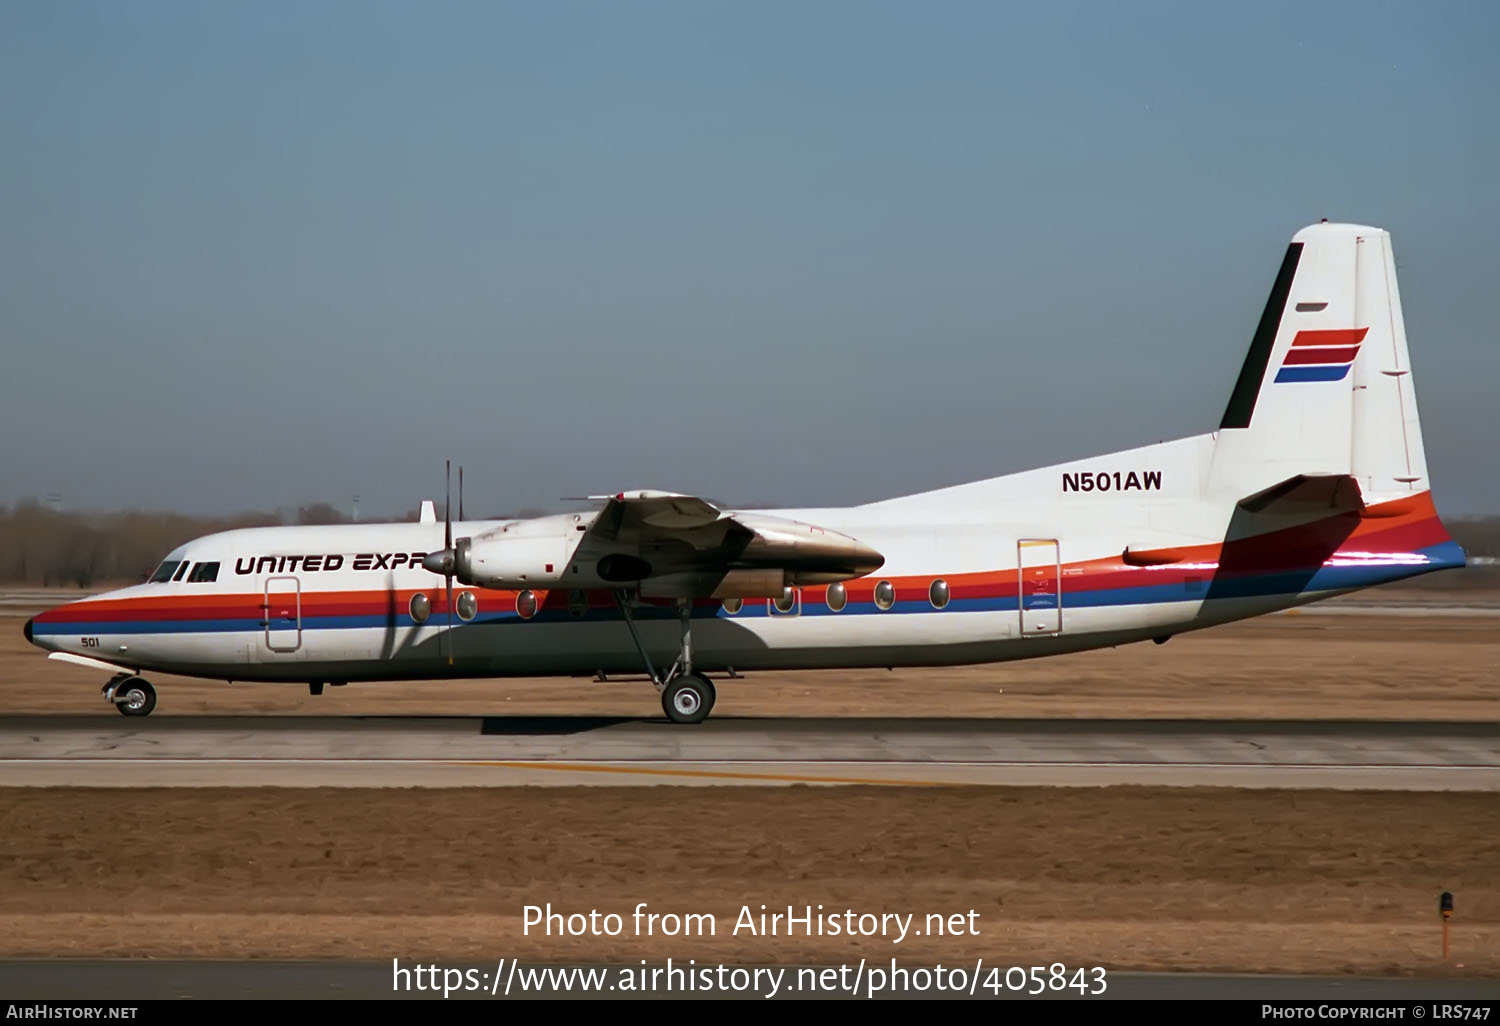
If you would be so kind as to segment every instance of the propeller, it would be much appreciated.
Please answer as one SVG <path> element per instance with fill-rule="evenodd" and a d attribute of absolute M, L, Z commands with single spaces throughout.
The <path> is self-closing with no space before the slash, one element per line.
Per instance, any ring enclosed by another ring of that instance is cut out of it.
<path fill-rule="evenodd" d="M 444 634 L 444 642 L 448 663 L 451 667 L 454 661 L 452 649 L 453 589 L 453 573 L 455 561 L 453 549 L 451 491 L 451 460 L 445 460 L 445 528 L 443 561 L 445 577 L 447 629 Z"/>
<path fill-rule="evenodd" d="M 453 533 L 451 474 L 451 460 L 445 460 L 444 548 L 440 551 L 428 554 L 423 560 L 422 567 L 430 572 L 443 575 L 445 579 L 447 630 L 444 634 L 444 648 L 450 667 L 454 662 L 452 647 L 453 613 L 453 585 L 455 573 L 459 563 L 460 552 L 455 548 Z M 463 467 L 459 467 L 459 520 L 463 523 Z M 462 539 L 462 547 L 467 548 L 469 539 Z"/>
<path fill-rule="evenodd" d="M 456 563 L 456 554 L 453 546 L 451 492 L 451 460 L 445 460 L 444 546 L 441 551 L 427 554 L 422 563 L 424 570 L 444 576 L 445 580 L 447 628 L 443 635 L 443 647 L 449 666 L 454 663 L 452 650 L 453 580 Z"/>

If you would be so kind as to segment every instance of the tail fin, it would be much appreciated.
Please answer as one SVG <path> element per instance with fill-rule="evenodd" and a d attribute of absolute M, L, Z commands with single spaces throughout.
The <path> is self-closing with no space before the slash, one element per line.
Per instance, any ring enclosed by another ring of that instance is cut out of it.
<path fill-rule="evenodd" d="M 1366 504 L 1428 491 L 1429 484 L 1389 232 L 1378 228 L 1324 222 L 1298 231 L 1288 248 L 1223 419 L 1215 447 L 1209 487 L 1243 496 L 1296 476 L 1347 475 L 1356 479 Z"/>

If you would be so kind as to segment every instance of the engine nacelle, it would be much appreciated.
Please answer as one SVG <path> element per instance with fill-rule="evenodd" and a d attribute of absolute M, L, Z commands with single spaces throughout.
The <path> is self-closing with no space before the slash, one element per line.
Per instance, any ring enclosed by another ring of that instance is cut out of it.
<path fill-rule="evenodd" d="M 742 598 L 775 598 L 783 595 L 787 581 L 785 572 L 780 569 L 737 569 L 726 572 L 704 571 L 688 571 L 646 577 L 639 582 L 639 592 L 643 597 L 680 598 L 693 598 L 707 595 L 713 599 Z"/>
<path fill-rule="evenodd" d="M 569 563 L 581 536 L 576 529 L 574 516 L 562 515 L 510 523 L 469 539 L 460 539 L 455 546 L 455 576 L 464 583 L 489 588 L 512 589 L 546 588 L 560 583 L 569 568 Z"/>

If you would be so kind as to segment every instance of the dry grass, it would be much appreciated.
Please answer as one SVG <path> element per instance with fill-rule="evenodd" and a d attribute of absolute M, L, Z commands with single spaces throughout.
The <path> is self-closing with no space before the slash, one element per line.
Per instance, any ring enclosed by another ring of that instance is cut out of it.
<path fill-rule="evenodd" d="M 703 798 L 671 788 L 402 791 L 314 790 L 0 790 L 1 954 L 10 956 L 311 957 L 579 960 L 691 958 L 745 962 L 838 962 L 864 957 L 927 961 L 985 958 L 989 965 L 1059 961 L 1116 968 L 1391 973 L 1439 972 L 1437 895 L 1451 889 L 1457 900 L 1454 958 L 1469 973 L 1500 974 L 1500 806 L 1491 795 L 1147 789 L 723 789 Z M 898 946 L 884 939 L 733 936 L 738 909 L 763 904 L 871 912 L 978 913 L 978 936 L 913 937 Z M 641 901 L 657 912 L 714 914 L 716 936 L 689 939 L 524 936 L 523 905 L 549 903 L 559 910 L 628 913 Z"/>

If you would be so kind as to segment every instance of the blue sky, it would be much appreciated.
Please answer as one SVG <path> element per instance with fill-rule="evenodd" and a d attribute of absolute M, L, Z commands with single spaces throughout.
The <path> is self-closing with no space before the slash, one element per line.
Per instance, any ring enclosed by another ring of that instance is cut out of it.
<path fill-rule="evenodd" d="M 1288 238 L 1319 217 L 1377 224 L 1392 230 L 1438 506 L 1450 514 L 1500 512 L 1492 445 L 1499 364 L 1490 309 L 1500 224 L 1500 76 L 1492 60 L 1500 9 L 1491 3 L 1062 3 L 688 2 L 674 3 L 8 2 L 0 10 L 0 502 L 56 492 L 67 506 L 225 512 L 361 497 L 361 512 L 400 512 L 441 490 L 444 457 L 466 464 L 471 511 L 555 506 L 557 497 L 642 486 L 692 491 L 729 502 L 809 505 L 867 501 L 1215 428 Z"/>

